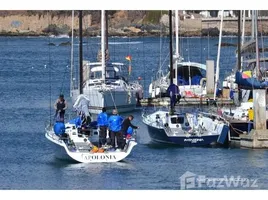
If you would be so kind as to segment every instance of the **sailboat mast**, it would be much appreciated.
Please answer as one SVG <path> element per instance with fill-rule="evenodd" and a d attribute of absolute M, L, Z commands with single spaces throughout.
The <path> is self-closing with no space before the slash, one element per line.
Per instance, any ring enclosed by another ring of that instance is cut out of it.
<path fill-rule="evenodd" d="M 170 46 L 170 85 L 173 84 L 173 79 L 174 75 L 173 72 L 174 74 L 173 69 L 173 55 L 172 42 L 173 44 L 172 39 L 173 34 L 172 31 L 172 12 L 173 11 L 169 10 L 169 30 Z"/>
<path fill-rule="evenodd" d="M 174 84 L 178 85 L 177 84 L 177 71 L 178 65 L 177 67 L 179 56 L 179 40 L 178 36 L 179 30 L 179 21 L 178 14 L 178 10 L 175 10 L 175 24 L 176 40 L 176 53 L 175 68 L 175 75 Z"/>
<path fill-rule="evenodd" d="M 255 17 L 255 33 L 256 49 L 256 63 L 257 75 L 257 79 L 259 80 L 261 79 L 260 74 L 260 70 L 259 55 L 259 49 L 258 34 L 258 11 L 256 10 L 254 11 Z"/>
<path fill-rule="evenodd" d="M 73 51 L 73 26 L 74 22 L 73 24 L 74 20 L 74 10 L 72 10 L 72 19 L 71 24 L 72 28 L 71 37 L 71 61 L 70 66 L 71 64 L 70 71 L 70 96 L 72 96 L 72 90 L 74 89 L 74 85 L 73 74 L 74 73 L 73 70 L 74 66 Z"/>
<path fill-rule="evenodd" d="M 83 44 L 83 40 L 82 36 L 83 38 L 82 29 L 82 12 L 80 9 L 79 14 L 79 72 L 80 76 L 79 81 L 80 79 L 79 89 L 79 93 L 82 94 L 83 94 L 83 47 L 82 49 Z"/>
<path fill-rule="evenodd" d="M 243 15 L 242 13 L 243 18 L 241 19 L 243 19 L 242 26 L 242 32 L 241 45 L 243 46 L 245 42 L 245 17 L 246 19 L 245 15 L 245 13 L 246 15 L 245 10 L 243 10 Z"/>
<path fill-rule="evenodd" d="M 237 58 L 238 59 L 237 66 L 237 70 L 240 71 L 241 69 L 241 12 L 242 11 L 238 10 L 238 45 L 237 43 L 238 47 L 238 51 Z"/>
<path fill-rule="evenodd" d="M 105 10 L 101 10 L 101 55 L 102 71 L 102 79 L 105 83 L 105 56 L 106 58 L 105 51 L 105 37 L 106 39 L 105 32 L 106 34 L 105 27 Z"/>
<path fill-rule="evenodd" d="M 106 34 L 105 41 L 105 51 L 107 51 L 107 58 L 108 56 L 108 13 L 106 10 L 105 15 L 105 36 Z"/>
<path fill-rule="evenodd" d="M 223 19 L 223 15 L 224 11 L 222 10 L 221 20 L 220 27 L 219 39 L 218 50 L 217 58 L 216 67 L 216 77 L 214 91 L 214 101 L 216 98 L 216 92 L 218 87 L 219 75 L 219 69 L 220 53 L 221 47 L 222 33 Z"/>
<path fill-rule="evenodd" d="M 255 39 L 255 33 L 254 35 L 255 31 L 255 18 L 254 20 L 255 16 L 254 11 L 253 9 L 251 12 L 251 24 L 252 22 L 251 31 L 251 39 Z"/>

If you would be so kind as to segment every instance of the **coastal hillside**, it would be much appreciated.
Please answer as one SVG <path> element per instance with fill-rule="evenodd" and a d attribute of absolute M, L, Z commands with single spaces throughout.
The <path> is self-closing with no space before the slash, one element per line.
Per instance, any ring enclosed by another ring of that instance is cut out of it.
<path fill-rule="evenodd" d="M 57 35 L 70 35 L 71 31 L 72 11 L 12 11 L 0 11 L 0 35 L 5 36 L 20 36 Z M 108 11 L 109 36 L 139 36 L 166 35 L 168 31 L 168 11 L 144 11 L 130 11 L 132 10 L 122 11 Z M 206 36 L 204 35 L 216 36 L 219 34 L 220 18 L 203 19 L 201 18 L 190 19 L 186 19 L 180 14 L 180 35 L 185 36 Z M 100 35 L 100 11 L 83 11 L 83 35 L 93 36 Z M 236 35 L 237 29 L 237 19 L 230 19 L 226 18 L 224 22 L 223 27 L 223 35 Z M 268 22 L 266 18 L 259 23 L 260 29 L 265 36 L 268 32 Z M 74 26 L 74 31 L 77 36 L 78 31 L 78 11 L 75 11 Z M 251 32 L 251 20 L 246 20 L 246 33 L 248 36 Z"/>

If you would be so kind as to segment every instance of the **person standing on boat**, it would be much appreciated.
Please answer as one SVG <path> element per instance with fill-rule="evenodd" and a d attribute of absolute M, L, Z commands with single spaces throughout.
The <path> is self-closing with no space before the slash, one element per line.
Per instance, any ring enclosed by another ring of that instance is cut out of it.
<path fill-rule="evenodd" d="M 103 106 L 102 111 L 99 115 L 98 113 L 97 122 L 97 124 L 99 128 L 99 147 L 102 147 L 100 146 L 105 145 L 106 141 L 107 132 L 108 124 L 108 116 L 106 112 L 106 108 L 104 107 Z"/>
<path fill-rule="evenodd" d="M 115 108 L 112 112 L 113 115 L 110 116 L 108 120 L 109 134 L 109 135 L 111 142 L 112 147 L 115 149 L 115 137 L 116 139 L 118 144 L 118 136 L 120 135 L 121 125 L 123 121 L 123 118 L 122 117 L 118 115 L 118 113 L 116 109 Z"/>
<path fill-rule="evenodd" d="M 176 103 L 180 101 L 181 97 L 179 89 L 179 87 L 175 84 L 174 83 L 170 85 L 167 90 L 167 94 L 170 98 L 170 103 L 171 109 L 170 107 L 171 111 L 170 110 L 171 114 L 173 114 L 175 110 L 175 107 Z"/>
<path fill-rule="evenodd" d="M 67 108 L 67 102 L 64 98 L 64 95 L 62 94 L 60 94 L 58 99 L 56 101 L 54 105 L 54 107 L 56 111 L 55 115 L 56 119 L 56 121 L 60 122 L 64 122 L 64 117 L 65 111 Z"/>
<path fill-rule="evenodd" d="M 134 118 L 133 115 L 130 115 L 126 118 L 125 118 L 121 126 L 121 130 L 119 134 L 118 132 L 118 148 L 122 150 L 123 150 L 126 143 L 126 137 L 128 133 L 126 132 L 128 132 L 128 128 L 130 127 L 134 129 L 138 129 L 139 127 L 132 124 L 131 122 Z"/>

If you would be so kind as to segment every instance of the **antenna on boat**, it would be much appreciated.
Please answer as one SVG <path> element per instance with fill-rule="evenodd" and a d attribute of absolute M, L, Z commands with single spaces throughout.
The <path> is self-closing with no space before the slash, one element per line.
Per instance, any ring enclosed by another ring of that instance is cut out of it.
<path fill-rule="evenodd" d="M 83 50 L 82 46 L 83 44 L 82 23 L 82 10 L 80 10 L 79 13 L 79 73 L 80 75 L 79 80 L 80 78 L 79 85 L 79 93 L 82 94 L 83 94 Z"/>

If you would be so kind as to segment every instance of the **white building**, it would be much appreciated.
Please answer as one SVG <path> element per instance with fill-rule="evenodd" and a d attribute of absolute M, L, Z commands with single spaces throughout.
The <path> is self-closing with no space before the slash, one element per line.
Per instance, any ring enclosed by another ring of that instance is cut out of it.
<path fill-rule="evenodd" d="M 225 11 L 220 10 L 218 13 L 218 17 L 220 18 L 223 14 L 223 17 L 230 17 L 230 11 L 224 10 Z"/>
<path fill-rule="evenodd" d="M 209 11 L 201 11 L 199 14 L 204 18 L 210 18 L 211 16 Z"/>

